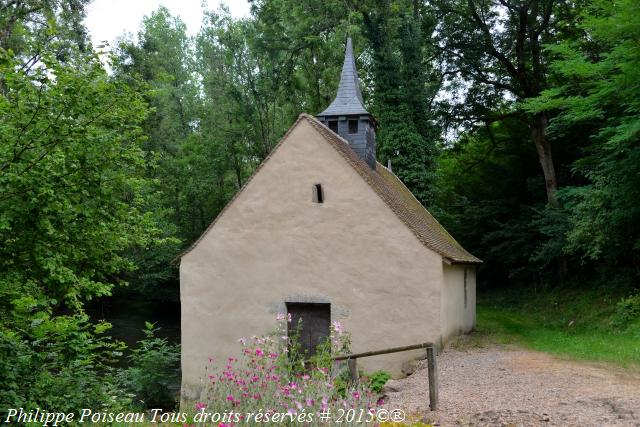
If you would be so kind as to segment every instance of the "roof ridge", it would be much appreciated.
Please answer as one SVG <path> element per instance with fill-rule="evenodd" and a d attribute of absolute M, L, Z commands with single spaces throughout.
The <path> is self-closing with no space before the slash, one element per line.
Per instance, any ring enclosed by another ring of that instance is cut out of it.
<path fill-rule="evenodd" d="M 208 233 L 259 172 L 270 158 L 274 155 L 302 119 L 306 119 L 318 132 L 328 142 L 334 147 L 406 226 L 410 229 L 420 242 L 452 263 L 481 263 L 482 261 L 467 252 L 444 228 L 414 196 L 396 175 L 377 162 L 401 187 L 400 190 L 393 188 L 386 178 L 377 171 L 372 170 L 353 150 L 345 139 L 332 131 L 312 116 L 306 113 L 301 113 L 296 120 L 247 180 L 198 238 L 185 250 L 172 261 L 175 262 L 190 252 Z M 417 212 L 405 203 L 408 196 L 402 193 L 408 193 L 421 210 Z M 419 216 L 421 212 L 427 215 L 427 221 Z"/>

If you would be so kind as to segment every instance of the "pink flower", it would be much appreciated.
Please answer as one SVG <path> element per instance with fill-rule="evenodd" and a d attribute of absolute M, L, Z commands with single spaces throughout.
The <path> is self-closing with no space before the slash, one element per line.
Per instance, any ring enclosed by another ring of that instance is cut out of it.
<path fill-rule="evenodd" d="M 357 400 L 361 399 L 360 398 L 360 393 L 358 391 L 354 391 L 352 394 L 353 397 Z"/>
<path fill-rule="evenodd" d="M 287 320 L 290 324 L 292 321 L 292 317 L 291 313 L 288 313 L 287 316 Z"/>
<path fill-rule="evenodd" d="M 306 398 L 305 400 L 305 404 L 310 407 L 314 406 L 315 401 L 314 400 L 310 398 Z"/>
<path fill-rule="evenodd" d="M 283 321 L 285 319 L 285 315 L 282 313 L 277 313 L 276 320 L 279 321 Z"/>
<path fill-rule="evenodd" d="M 269 354 L 269 358 L 274 359 L 278 357 L 278 354 L 273 352 L 270 352 Z"/>
<path fill-rule="evenodd" d="M 213 357 L 208 357 L 208 362 L 211 363 L 215 360 L 214 359 Z"/>
<path fill-rule="evenodd" d="M 258 348 L 256 348 L 255 353 L 255 355 L 260 357 L 264 356 L 264 351 L 262 349 Z"/>
<path fill-rule="evenodd" d="M 243 338 L 238 339 L 238 342 L 243 346 L 245 346 L 247 341 L 246 338 L 242 337 Z"/>
<path fill-rule="evenodd" d="M 322 410 L 326 410 L 328 407 L 328 401 L 327 397 L 323 397 L 321 403 Z"/>
<path fill-rule="evenodd" d="M 342 335 L 343 331 L 343 327 L 339 321 L 333 321 L 332 324 L 333 329 L 338 335 Z"/>
<path fill-rule="evenodd" d="M 234 396 L 230 394 L 226 397 L 226 401 L 227 399 L 228 401 L 233 402 L 234 400 Z"/>
<path fill-rule="evenodd" d="M 197 402 L 195 405 L 196 410 L 199 411 L 204 409 L 208 406 L 205 403 Z"/>

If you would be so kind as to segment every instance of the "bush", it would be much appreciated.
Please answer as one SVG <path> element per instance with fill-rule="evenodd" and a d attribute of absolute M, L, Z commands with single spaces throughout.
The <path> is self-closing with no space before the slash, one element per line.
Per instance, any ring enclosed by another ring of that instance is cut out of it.
<path fill-rule="evenodd" d="M 52 315 L 50 301 L 38 300 L 31 296 L 25 296 L 11 301 L 11 310 L 6 311 L 0 322 L 0 411 L 9 407 L 46 408 L 50 411 L 73 412 L 84 407 L 117 409 L 125 409 L 131 402 L 118 391 L 113 366 L 124 346 L 103 335 L 111 326 L 106 323 L 91 324 L 85 314 L 67 315 Z"/>
<path fill-rule="evenodd" d="M 368 383 L 369 388 L 375 393 L 380 393 L 386 383 L 392 376 L 387 372 L 382 370 L 378 370 L 367 376 L 369 380 Z"/>
<path fill-rule="evenodd" d="M 616 327 L 625 327 L 636 321 L 640 320 L 640 291 L 634 295 L 621 299 L 616 305 L 616 311 L 613 317 L 613 322 Z"/>
<path fill-rule="evenodd" d="M 134 395 L 142 408 L 151 408 L 174 409 L 176 402 L 176 395 L 170 390 L 178 381 L 178 365 L 180 358 L 179 345 L 170 344 L 166 338 L 159 338 L 155 336 L 158 330 L 152 323 L 146 322 L 144 331 L 146 338 L 138 342 L 136 348 L 132 349 L 131 354 L 127 357 L 131 366 L 119 372 L 118 379 L 123 388 Z"/>
<path fill-rule="evenodd" d="M 255 413 L 257 409 L 270 416 L 277 413 L 286 414 L 297 424 L 298 416 L 312 416 L 314 425 L 318 420 L 317 413 L 328 409 L 335 415 L 338 409 L 361 411 L 365 414 L 377 405 L 376 396 L 363 385 L 346 384 L 343 394 L 339 392 L 337 385 L 346 368 L 344 363 L 332 370 L 331 351 L 341 350 L 348 346 L 349 338 L 337 321 L 332 324 L 330 337 L 326 344 L 319 346 L 317 354 L 309 361 L 301 358 L 294 340 L 286 335 L 286 319 L 284 315 L 278 315 L 278 331 L 265 336 L 248 339 L 241 338 L 242 351 L 239 358 L 229 357 L 226 361 L 223 369 L 216 369 L 211 358 L 205 387 L 194 410 L 205 413 L 222 413 L 232 411 L 238 414 Z M 261 423 L 253 420 L 241 420 L 248 425 L 263 425 L 266 420 Z"/>

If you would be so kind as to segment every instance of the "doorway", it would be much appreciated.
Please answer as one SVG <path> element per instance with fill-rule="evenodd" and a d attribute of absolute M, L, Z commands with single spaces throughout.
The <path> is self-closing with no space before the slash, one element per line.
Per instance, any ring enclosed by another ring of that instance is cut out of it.
<path fill-rule="evenodd" d="M 287 313 L 291 315 L 291 321 L 288 325 L 287 334 L 291 336 L 297 333 L 299 334 L 298 338 L 301 353 L 304 358 L 310 357 L 316 354 L 317 346 L 323 342 L 329 337 L 330 331 L 330 303 L 286 303 Z"/>

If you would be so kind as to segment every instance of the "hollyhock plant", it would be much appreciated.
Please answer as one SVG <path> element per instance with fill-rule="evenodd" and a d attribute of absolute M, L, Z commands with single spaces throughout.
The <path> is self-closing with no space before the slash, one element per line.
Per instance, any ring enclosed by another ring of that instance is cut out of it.
<path fill-rule="evenodd" d="M 356 414 L 363 414 L 359 422 L 341 422 L 346 426 L 364 424 L 369 410 L 377 407 L 377 396 L 364 386 L 351 384 L 344 380 L 347 372 L 344 362 L 333 362 L 330 355 L 341 354 L 349 351 L 350 338 L 339 322 L 332 322 L 329 339 L 318 347 L 317 354 L 310 358 L 303 357 L 296 339 L 288 336 L 290 316 L 277 314 L 277 330 L 266 336 L 255 336 L 248 340 L 240 339 L 241 351 L 239 358 L 229 357 L 222 370 L 217 370 L 211 365 L 207 366 L 206 385 L 197 404 L 198 411 L 222 413 L 232 411 L 243 415 L 242 421 L 233 425 L 266 425 L 264 421 L 255 420 L 255 414 L 290 414 L 293 422 L 300 419 L 305 420 L 307 425 L 327 425 L 326 419 L 323 423 L 318 413 L 329 410 L 335 417 L 347 410 L 354 410 Z M 210 425 L 205 422 L 197 425 Z"/>

